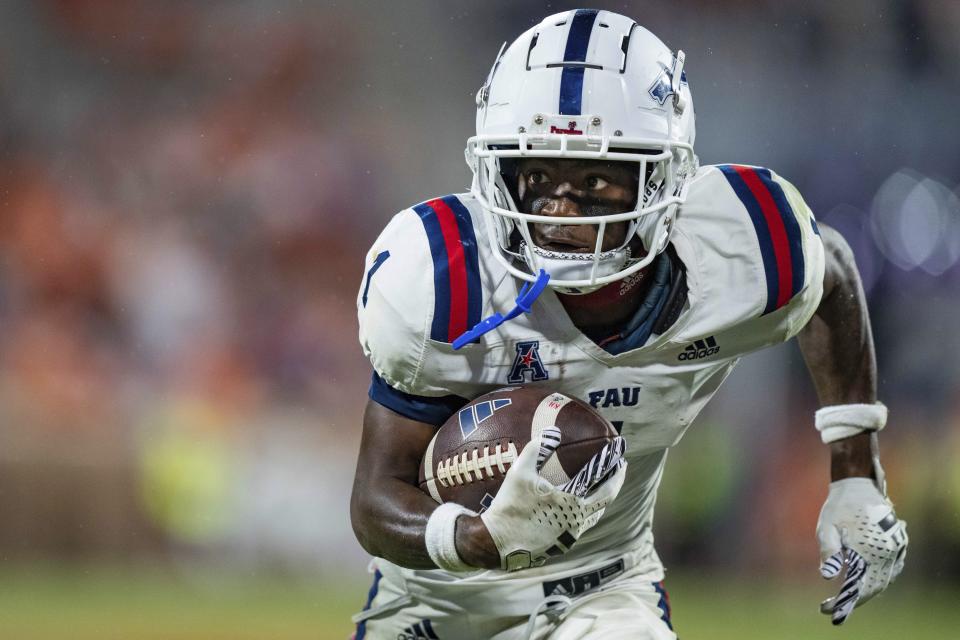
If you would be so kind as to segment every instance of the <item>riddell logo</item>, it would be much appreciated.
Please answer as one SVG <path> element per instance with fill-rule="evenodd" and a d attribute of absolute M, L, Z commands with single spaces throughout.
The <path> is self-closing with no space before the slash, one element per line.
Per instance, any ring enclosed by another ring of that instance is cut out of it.
<path fill-rule="evenodd" d="M 697 340 L 692 344 L 688 345 L 683 352 L 678 355 L 678 360 L 683 361 L 691 360 L 708 357 L 719 353 L 719 347 L 714 337 L 710 336 L 704 340 Z"/>
<path fill-rule="evenodd" d="M 550 130 L 550 134 L 583 135 L 583 131 L 576 128 L 577 124 L 576 121 L 568 121 L 568 129 L 562 129 L 551 124 Z"/>

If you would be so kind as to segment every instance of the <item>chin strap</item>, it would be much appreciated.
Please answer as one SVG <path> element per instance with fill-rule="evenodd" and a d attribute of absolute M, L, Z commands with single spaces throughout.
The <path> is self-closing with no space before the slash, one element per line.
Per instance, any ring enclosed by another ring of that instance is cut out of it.
<path fill-rule="evenodd" d="M 685 54 L 682 50 L 678 50 L 674 58 L 674 64 L 671 76 L 671 91 L 673 94 L 674 109 L 678 115 L 682 114 L 686 107 L 686 100 L 682 95 L 681 88 L 681 84 L 683 80 L 683 69 L 685 61 Z"/>
<path fill-rule="evenodd" d="M 661 315 L 671 293 L 674 267 L 667 253 L 661 253 L 655 263 L 654 279 L 643 301 L 625 328 L 619 333 L 597 344 L 613 355 L 643 346 L 653 333 L 654 327 Z"/>
<path fill-rule="evenodd" d="M 505 315 L 497 313 L 484 319 L 469 330 L 465 332 L 453 341 L 452 346 L 454 350 L 458 350 L 462 347 L 478 340 L 485 334 L 495 329 L 504 323 L 518 316 L 522 313 L 529 313 L 534 302 L 547 286 L 550 276 L 545 270 L 541 269 L 535 282 L 525 284 L 518 295 L 513 309 Z"/>

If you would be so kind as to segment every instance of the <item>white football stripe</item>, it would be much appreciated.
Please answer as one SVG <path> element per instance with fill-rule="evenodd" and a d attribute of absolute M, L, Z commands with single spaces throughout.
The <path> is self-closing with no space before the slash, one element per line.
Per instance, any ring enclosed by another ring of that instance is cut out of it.
<path fill-rule="evenodd" d="M 439 503 L 443 503 L 438 490 L 436 480 L 433 474 L 433 451 L 436 440 L 436 435 L 431 440 L 425 454 L 424 469 L 428 492 L 435 501 Z"/>
<path fill-rule="evenodd" d="M 531 441 L 538 440 L 545 427 L 556 425 L 558 415 L 562 408 L 572 400 L 568 397 L 559 393 L 553 393 L 544 398 L 539 405 L 533 416 L 531 427 Z M 561 485 L 569 481 L 570 477 L 566 474 L 561 465 L 557 455 L 552 455 L 546 462 L 540 472 L 541 476 L 555 485 Z"/>

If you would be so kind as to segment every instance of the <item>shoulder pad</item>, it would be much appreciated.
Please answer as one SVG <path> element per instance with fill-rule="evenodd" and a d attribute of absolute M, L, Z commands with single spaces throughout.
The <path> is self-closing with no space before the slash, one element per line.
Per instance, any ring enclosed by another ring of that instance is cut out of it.
<path fill-rule="evenodd" d="M 392 386 L 408 393 L 430 395 L 420 384 L 423 362 L 430 342 L 449 343 L 481 320 L 483 296 L 480 274 L 477 236 L 471 214 L 459 197 L 452 195 L 427 201 L 398 213 L 386 227 L 367 254 L 364 277 L 357 300 L 361 345 L 379 375 Z"/>
<path fill-rule="evenodd" d="M 754 228 L 762 259 L 767 291 L 766 301 L 762 315 L 770 313 L 784 306 L 805 287 L 808 267 L 805 260 L 804 235 L 810 233 L 819 234 L 813 217 L 802 200 L 792 203 L 783 188 L 790 185 L 766 168 L 729 164 L 716 166 L 744 207 Z M 809 225 L 809 230 L 802 228 L 801 224 Z"/>
<path fill-rule="evenodd" d="M 676 338 L 691 342 L 709 335 L 723 343 L 725 353 L 733 356 L 786 340 L 797 333 L 815 312 L 821 296 L 824 265 L 823 248 L 813 216 L 803 199 L 792 185 L 768 169 L 741 165 L 703 166 L 691 182 L 675 229 L 677 249 L 688 268 L 694 312 Z"/>

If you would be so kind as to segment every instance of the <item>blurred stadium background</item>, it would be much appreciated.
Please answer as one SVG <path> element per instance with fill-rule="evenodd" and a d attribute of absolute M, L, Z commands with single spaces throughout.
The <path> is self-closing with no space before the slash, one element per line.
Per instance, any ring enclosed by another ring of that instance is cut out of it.
<path fill-rule="evenodd" d="M 393 212 L 427 197 L 465 189 L 470 175 L 460 156 L 473 126 L 473 97 L 498 48 L 547 13 L 575 7 L 571 2 L 184 2 L 44 0 L 0 6 L 0 638 L 345 638 L 367 592 L 366 558 L 350 532 L 347 504 L 369 371 L 357 345 L 354 301 L 366 248 Z M 893 496 L 913 538 L 906 572 L 895 586 L 837 633 L 815 609 L 832 588 L 817 578 L 814 523 L 827 486 L 828 457 L 811 424 L 816 401 L 794 345 L 749 357 L 672 456 L 658 506 L 657 532 L 681 638 L 950 638 L 960 626 L 960 265 L 960 3 L 951 0 L 649 1 L 592 3 L 634 16 L 673 47 L 684 48 L 698 115 L 698 150 L 702 163 L 737 162 L 770 166 L 795 183 L 821 219 L 841 229 L 855 249 L 870 299 L 881 373 L 881 394 L 893 417 L 882 441 Z"/>

